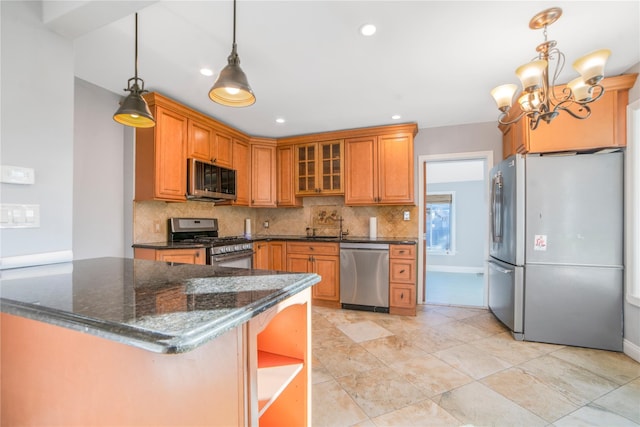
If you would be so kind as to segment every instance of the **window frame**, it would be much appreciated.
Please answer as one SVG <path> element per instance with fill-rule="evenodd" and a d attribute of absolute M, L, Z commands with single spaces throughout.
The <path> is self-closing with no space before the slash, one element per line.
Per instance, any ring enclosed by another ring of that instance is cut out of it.
<path fill-rule="evenodd" d="M 450 246 L 449 250 L 433 249 L 429 249 L 429 246 L 427 236 L 428 231 L 425 231 L 425 241 L 427 242 L 426 246 L 428 255 L 434 255 L 451 256 L 456 254 L 456 200 L 455 191 L 435 191 L 431 192 L 427 192 L 426 195 L 427 200 L 425 202 L 425 219 L 430 204 L 428 200 L 429 196 L 448 196 L 451 198 L 449 219 L 450 223 L 449 228 L 449 240 Z"/>

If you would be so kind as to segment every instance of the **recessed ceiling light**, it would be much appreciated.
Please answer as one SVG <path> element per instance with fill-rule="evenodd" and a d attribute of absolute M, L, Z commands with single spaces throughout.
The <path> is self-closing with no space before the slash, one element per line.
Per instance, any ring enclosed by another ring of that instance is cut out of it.
<path fill-rule="evenodd" d="M 285 123 L 286 120 L 285 119 L 280 117 L 281 118 L 276 118 L 276 120 L 275 121 L 280 124 Z"/>
<path fill-rule="evenodd" d="M 401 115 L 396 114 L 390 117 L 394 120 L 399 120 L 401 117 Z"/>
<path fill-rule="evenodd" d="M 205 76 L 213 76 L 214 73 L 213 70 L 212 70 L 208 68 L 201 68 L 200 71 L 201 74 Z"/>
<path fill-rule="evenodd" d="M 375 25 L 371 24 L 365 24 L 360 27 L 360 33 L 365 36 L 371 36 L 376 33 L 376 29 Z"/>

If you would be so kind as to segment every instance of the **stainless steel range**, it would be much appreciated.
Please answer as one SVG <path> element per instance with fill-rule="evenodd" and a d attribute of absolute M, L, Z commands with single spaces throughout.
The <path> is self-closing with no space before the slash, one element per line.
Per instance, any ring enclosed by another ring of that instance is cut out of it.
<path fill-rule="evenodd" d="M 196 243 L 204 245 L 207 251 L 207 264 L 223 267 L 230 267 L 251 268 L 253 256 L 253 243 L 249 240 L 241 236 L 221 237 L 218 236 L 218 220 L 215 218 L 170 218 L 168 226 L 168 238 L 169 242 L 186 244 L 191 243 Z"/>

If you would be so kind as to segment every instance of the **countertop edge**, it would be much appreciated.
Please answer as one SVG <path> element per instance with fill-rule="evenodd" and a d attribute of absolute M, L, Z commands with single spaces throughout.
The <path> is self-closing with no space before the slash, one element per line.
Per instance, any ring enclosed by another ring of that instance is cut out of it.
<path fill-rule="evenodd" d="M 208 324 L 200 326 L 196 332 L 177 335 L 165 334 L 139 328 L 122 323 L 99 320 L 89 317 L 41 306 L 37 306 L 4 298 L 0 302 L 0 311 L 7 314 L 14 315 L 46 323 L 89 334 L 156 353 L 171 354 L 188 352 L 202 345 L 249 320 L 284 300 L 319 282 L 321 277 L 313 273 L 304 275 L 302 279 L 268 296 L 223 317 L 214 319 Z M 121 329 L 122 333 L 115 332 L 107 328 Z"/>

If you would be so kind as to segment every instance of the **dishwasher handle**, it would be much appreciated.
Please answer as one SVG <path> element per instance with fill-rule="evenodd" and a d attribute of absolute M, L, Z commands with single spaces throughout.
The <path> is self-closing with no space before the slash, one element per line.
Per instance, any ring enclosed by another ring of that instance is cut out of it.
<path fill-rule="evenodd" d="M 374 243 L 360 242 L 362 243 L 354 242 L 340 242 L 340 250 L 345 249 L 368 250 L 389 250 L 389 244 L 381 243 Z"/>

